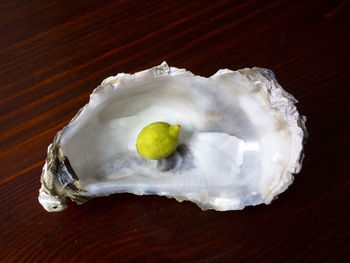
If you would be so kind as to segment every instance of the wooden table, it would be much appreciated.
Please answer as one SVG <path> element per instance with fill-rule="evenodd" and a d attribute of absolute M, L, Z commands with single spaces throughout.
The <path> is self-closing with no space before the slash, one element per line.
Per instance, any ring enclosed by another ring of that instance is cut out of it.
<path fill-rule="evenodd" d="M 350 44 L 349 1 L 214 1 L 115 1 L 67 1 L 61 0 L 45 1 L 13 0 L 0 3 L 0 219 L 0 262 L 7 262 L 349 262 L 350 256 L 349 105 L 349 48 Z M 272 69 L 283 87 L 299 100 L 298 110 L 308 118 L 307 125 L 310 136 L 305 148 L 306 156 L 302 170 L 291 187 L 269 206 L 263 205 L 230 212 L 201 211 L 196 205 L 156 196 L 136 196 L 129 194 L 121 194 L 93 200 L 81 206 L 70 203 L 68 209 L 59 213 L 47 213 L 37 201 L 41 170 L 46 156 L 46 150 L 55 135 L 89 99 L 89 94 L 104 78 L 122 72 L 131 73 L 160 64 L 165 59 L 169 65 L 190 70 L 196 74 L 210 76 L 221 68 L 235 69 L 258 66 Z"/>

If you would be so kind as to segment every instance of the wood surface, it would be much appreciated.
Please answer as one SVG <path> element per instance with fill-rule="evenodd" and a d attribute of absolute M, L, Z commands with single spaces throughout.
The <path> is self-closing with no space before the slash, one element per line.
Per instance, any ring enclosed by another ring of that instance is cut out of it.
<path fill-rule="evenodd" d="M 212 1 L 159 0 L 145 1 L 110 0 L 106 1 L 54 1 L 13 0 L 0 2 L 0 256 L 0 262 L 350 262 L 350 190 L 349 129 L 350 1 L 230 1 L 226 0 Z M 299 100 L 298 111 L 307 117 L 307 128 L 310 135 L 305 148 L 305 158 L 302 171 L 295 178 L 294 184 L 269 206 L 264 205 L 228 212 L 202 211 L 194 204 L 156 196 L 137 196 L 129 194 L 120 194 L 92 200 L 81 206 L 70 203 L 67 210 L 57 213 L 47 213 L 37 201 L 41 170 L 45 160 L 47 147 L 54 137 L 89 99 L 89 94 L 104 78 L 122 72 L 132 73 L 160 64 L 165 59 L 169 65 L 187 69 L 199 75 L 210 76 L 221 68 L 235 69 L 256 66 L 272 69 L 283 87 Z"/>

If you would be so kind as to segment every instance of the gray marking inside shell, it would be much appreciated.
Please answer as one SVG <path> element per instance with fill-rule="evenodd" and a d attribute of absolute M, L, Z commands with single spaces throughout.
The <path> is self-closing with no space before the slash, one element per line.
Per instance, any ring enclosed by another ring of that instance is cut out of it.
<path fill-rule="evenodd" d="M 157 169 L 161 171 L 178 170 L 180 170 L 186 167 L 186 169 L 190 168 L 192 165 L 190 164 L 192 161 L 191 155 L 188 149 L 185 144 L 180 144 L 177 148 L 175 152 L 168 157 L 157 161 Z"/>

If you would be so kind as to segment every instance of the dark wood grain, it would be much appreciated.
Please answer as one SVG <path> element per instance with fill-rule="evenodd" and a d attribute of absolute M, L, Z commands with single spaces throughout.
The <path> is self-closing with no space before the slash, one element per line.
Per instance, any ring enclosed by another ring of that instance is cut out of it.
<path fill-rule="evenodd" d="M 350 94 L 349 90 L 350 44 L 349 1 L 227 1 L 157 1 L 115 1 L 66 1 L 62 0 L 44 1 L 0 1 L 0 247 L 0 262 L 350 262 L 350 217 L 349 114 Z M 221 68 L 239 69 L 245 67 L 259 66 L 273 69 L 280 83 L 299 100 L 298 110 L 308 117 L 307 126 L 310 136 L 306 145 L 304 167 L 292 186 L 269 206 L 263 205 L 230 212 L 201 211 L 195 204 L 154 196 L 141 197 L 128 194 L 121 194 L 93 200 L 82 206 L 70 204 L 68 209 L 60 213 L 47 213 L 37 201 L 41 170 L 46 156 L 46 149 L 54 136 L 88 100 L 91 92 L 104 78 L 122 72 L 134 72 L 160 64 L 165 59 L 169 65 L 188 69 L 197 74 L 209 76 Z"/>

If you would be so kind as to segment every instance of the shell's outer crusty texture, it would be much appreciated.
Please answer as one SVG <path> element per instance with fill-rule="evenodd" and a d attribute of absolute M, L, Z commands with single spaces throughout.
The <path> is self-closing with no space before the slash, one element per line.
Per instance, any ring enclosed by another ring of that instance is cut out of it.
<path fill-rule="evenodd" d="M 98 101 L 100 96 L 105 96 L 109 92 L 130 81 L 135 80 L 147 80 L 166 75 L 174 77 L 179 76 L 198 77 L 184 69 L 180 69 L 168 66 L 164 61 L 162 64 L 153 68 L 133 74 L 127 74 L 121 73 L 114 77 L 110 77 L 104 80 L 100 86 L 96 88 L 90 96 L 90 102 L 81 109 L 66 127 L 57 134 L 53 142 L 48 148 L 48 153 L 46 161 L 42 171 L 41 180 L 42 185 L 39 191 L 39 201 L 47 211 L 60 211 L 66 209 L 66 199 L 69 198 L 79 204 L 82 204 L 92 198 L 91 194 L 82 187 L 78 178 L 71 166 L 68 159 L 63 156 L 61 149 L 61 136 L 63 132 L 79 121 L 80 117 L 87 107 L 93 107 Z M 295 107 L 296 99 L 288 93 L 278 84 L 272 71 L 261 68 L 247 68 L 236 71 L 232 71 L 227 69 L 220 70 L 209 78 L 216 80 L 229 83 L 232 79 L 237 78 L 254 83 L 254 89 L 259 89 L 263 91 L 269 104 L 273 108 L 282 116 L 282 120 L 288 127 L 290 131 L 290 138 L 292 147 L 287 165 L 284 172 L 267 192 L 263 193 L 263 202 L 267 204 L 280 193 L 284 191 L 293 182 L 293 174 L 300 172 L 303 155 L 303 144 L 307 136 L 305 125 L 306 118 L 300 115 Z M 192 198 L 172 195 L 167 197 L 174 198 L 179 201 L 188 200 L 194 202 L 203 209 L 230 210 L 222 207 L 209 206 L 196 200 L 190 200 Z M 241 210 L 244 206 L 235 208 Z M 138 192 L 131 192 L 137 195 Z"/>
<path fill-rule="evenodd" d="M 63 211 L 66 207 L 66 198 L 69 198 L 79 204 L 81 204 L 92 198 L 80 187 L 78 179 L 71 167 L 68 160 L 61 154 L 59 142 L 60 133 L 58 133 L 53 143 L 48 146 L 48 154 L 46 162 L 43 168 L 41 179 L 42 186 L 39 192 L 39 201 L 47 211 Z"/>

